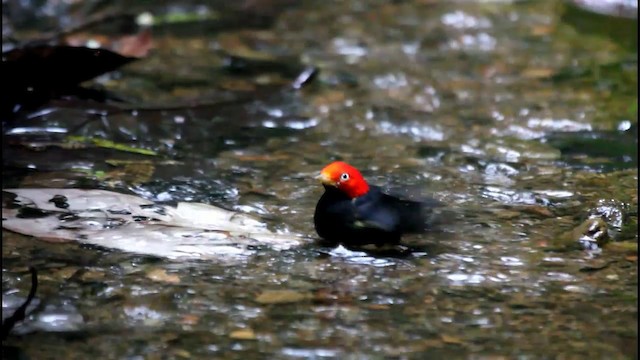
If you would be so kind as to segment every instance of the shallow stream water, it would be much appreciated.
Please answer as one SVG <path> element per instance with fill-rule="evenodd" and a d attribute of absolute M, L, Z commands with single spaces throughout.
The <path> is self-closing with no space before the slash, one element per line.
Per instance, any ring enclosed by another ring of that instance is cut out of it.
<path fill-rule="evenodd" d="M 238 261 L 173 261 L 72 243 L 49 243 L 3 230 L 3 314 L 12 311 L 24 300 L 29 287 L 28 265 L 38 267 L 40 284 L 32 312 L 2 344 L 17 347 L 31 359 L 297 359 L 459 358 L 476 359 L 599 358 L 637 359 L 637 20 L 599 16 L 556 1 L 412 1 L 338 1 L 301 3 L 248 1 L 239 9 L 209 7 L 181 2 L 134 6 L 130 10 L 192 20 L 160 24 L 153 29 L 154 49 L 147 57 L 91 82 L 128 101 L 117 106 L 86 102 L 52 102 L 3 126 L 3 187 L 85 187 L 132 193 L 159 202 L 191 201 L 217 205 L 261 216 L 274 228 L 315 238 L 312 220 L 315 203 L 323 191 L 314 176 L 329 162 L 340 158 L 359 168 L 370 182 L 404 188 L 439 199 L 461 216 L 442 233 L 407 237 L 420 250 L 401 254 L 327 247 L 314 242 L 288 251 L 257 249 Z M 158 152 L 151 156 L 106 148 L 58 146 L 66 135 L 100 138 Z M 578 241 L 590 216 L 602 219 L 608 238 L 587 250 Z M 306 68 L 317 69 L 317 76 L 301 89 L 291 85 Z"/>

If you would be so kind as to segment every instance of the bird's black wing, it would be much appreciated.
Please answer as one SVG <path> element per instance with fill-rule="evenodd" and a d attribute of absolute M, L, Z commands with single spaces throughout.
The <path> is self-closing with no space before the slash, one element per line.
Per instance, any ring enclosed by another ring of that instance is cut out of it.
<path fill-rule="evenodd" d="M 356 207 L 355 220 L 352 225 L 356 228 L 376 230 L 391 233 L 399 233 L 399 218 L 396 212 L 391 208 L 377 205 L 380 203 L 369 203 L 365 202 L 360 204 Z"/>
<path fill-rule="evenodd" d="M 355 215 L 354 227 L 378 230 L 390 233 L 400 233 L 400 220 L 399 213 L 392 202 L 389 201 L 388 195 L 384 194 L 378 186 L 371 186 L 369 192 L 365 195 L 353 200 Z"/>
<path fill-rule="evenodd" d="M 398 195 L 398 192 L 391 192 L 387 189 L 377 188 L 380 193 L 379 199 L 380 207 L 387 209 L 394 214 L 394 219 L 396 230 L 402 233 L 421 233 L 431 228 L 434 222 L 435 209 L 445 206 L 443 203 L 433 198 L 423 196 L 419 197 L 406 193 Z"/>

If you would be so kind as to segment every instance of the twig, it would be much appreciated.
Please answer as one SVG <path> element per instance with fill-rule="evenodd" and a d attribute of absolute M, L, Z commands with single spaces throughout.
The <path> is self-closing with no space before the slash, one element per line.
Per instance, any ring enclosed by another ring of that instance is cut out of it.
<path fill-rule="evenodd" d="M 25 319 L 26 315 L 26 310 L 29 305 L 34 298 L 37 290 L 37 286 L 38 282 L 36 269 L 33 267 L 28 267 L 31 274 L 31 288 L 26 300 L 12 315 L 3 321 L 2 328 L 2 340 L 5 340 L 8 336 L 9 332 L 12 330 L 16 323 Z"/>

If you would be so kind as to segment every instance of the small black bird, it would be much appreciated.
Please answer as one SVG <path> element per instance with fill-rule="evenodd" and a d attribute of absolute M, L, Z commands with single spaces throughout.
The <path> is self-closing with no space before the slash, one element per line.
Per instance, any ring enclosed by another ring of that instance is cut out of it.
<path fill-rule="evenodd" d="M 314 217 L 314 225 L 319 236 L 328 241 L 342 243 L 346 245 L 361 245 L 374 244 L 378 246 L 399 243 L 402 235 L 408 233 L 422 233 L 430 228 L 434 208 L 443 205 L 435 199 L 428 199 L 424 201 L 416 201 L 403 199 L 387 194 L 379 186 L 369 185 L 357 169 L 346 163 L 338 161 L 330 164 L 323 169 L 320 175 L 325 191 L 316 206 Z"/>

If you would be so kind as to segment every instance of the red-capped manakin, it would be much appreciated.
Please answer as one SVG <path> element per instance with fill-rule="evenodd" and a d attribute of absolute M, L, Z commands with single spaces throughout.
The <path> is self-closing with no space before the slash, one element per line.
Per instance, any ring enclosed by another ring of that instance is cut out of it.
<path fill-rule="evenodd" d="M 386 193 L 380 187 L 368 184 L 360 172 L 352 166 L 344 162 L 336 161 L 323 168 L 320 174 L 320 178 L 325 189 L 324 193 L 318 202 L 315 210 L 314 219 L 315 228 L 319 236 L 327 241 L 357 246 L 361 245 L 374 244 L 380 246 L 387 244 L 398 244 L 403 234 L 412 233 L 421 233 L 429 230 L 432 219 L 433 208 L 443 205 L 435 199 L 426 199 L 419 201 L 404 199 Z"/>

